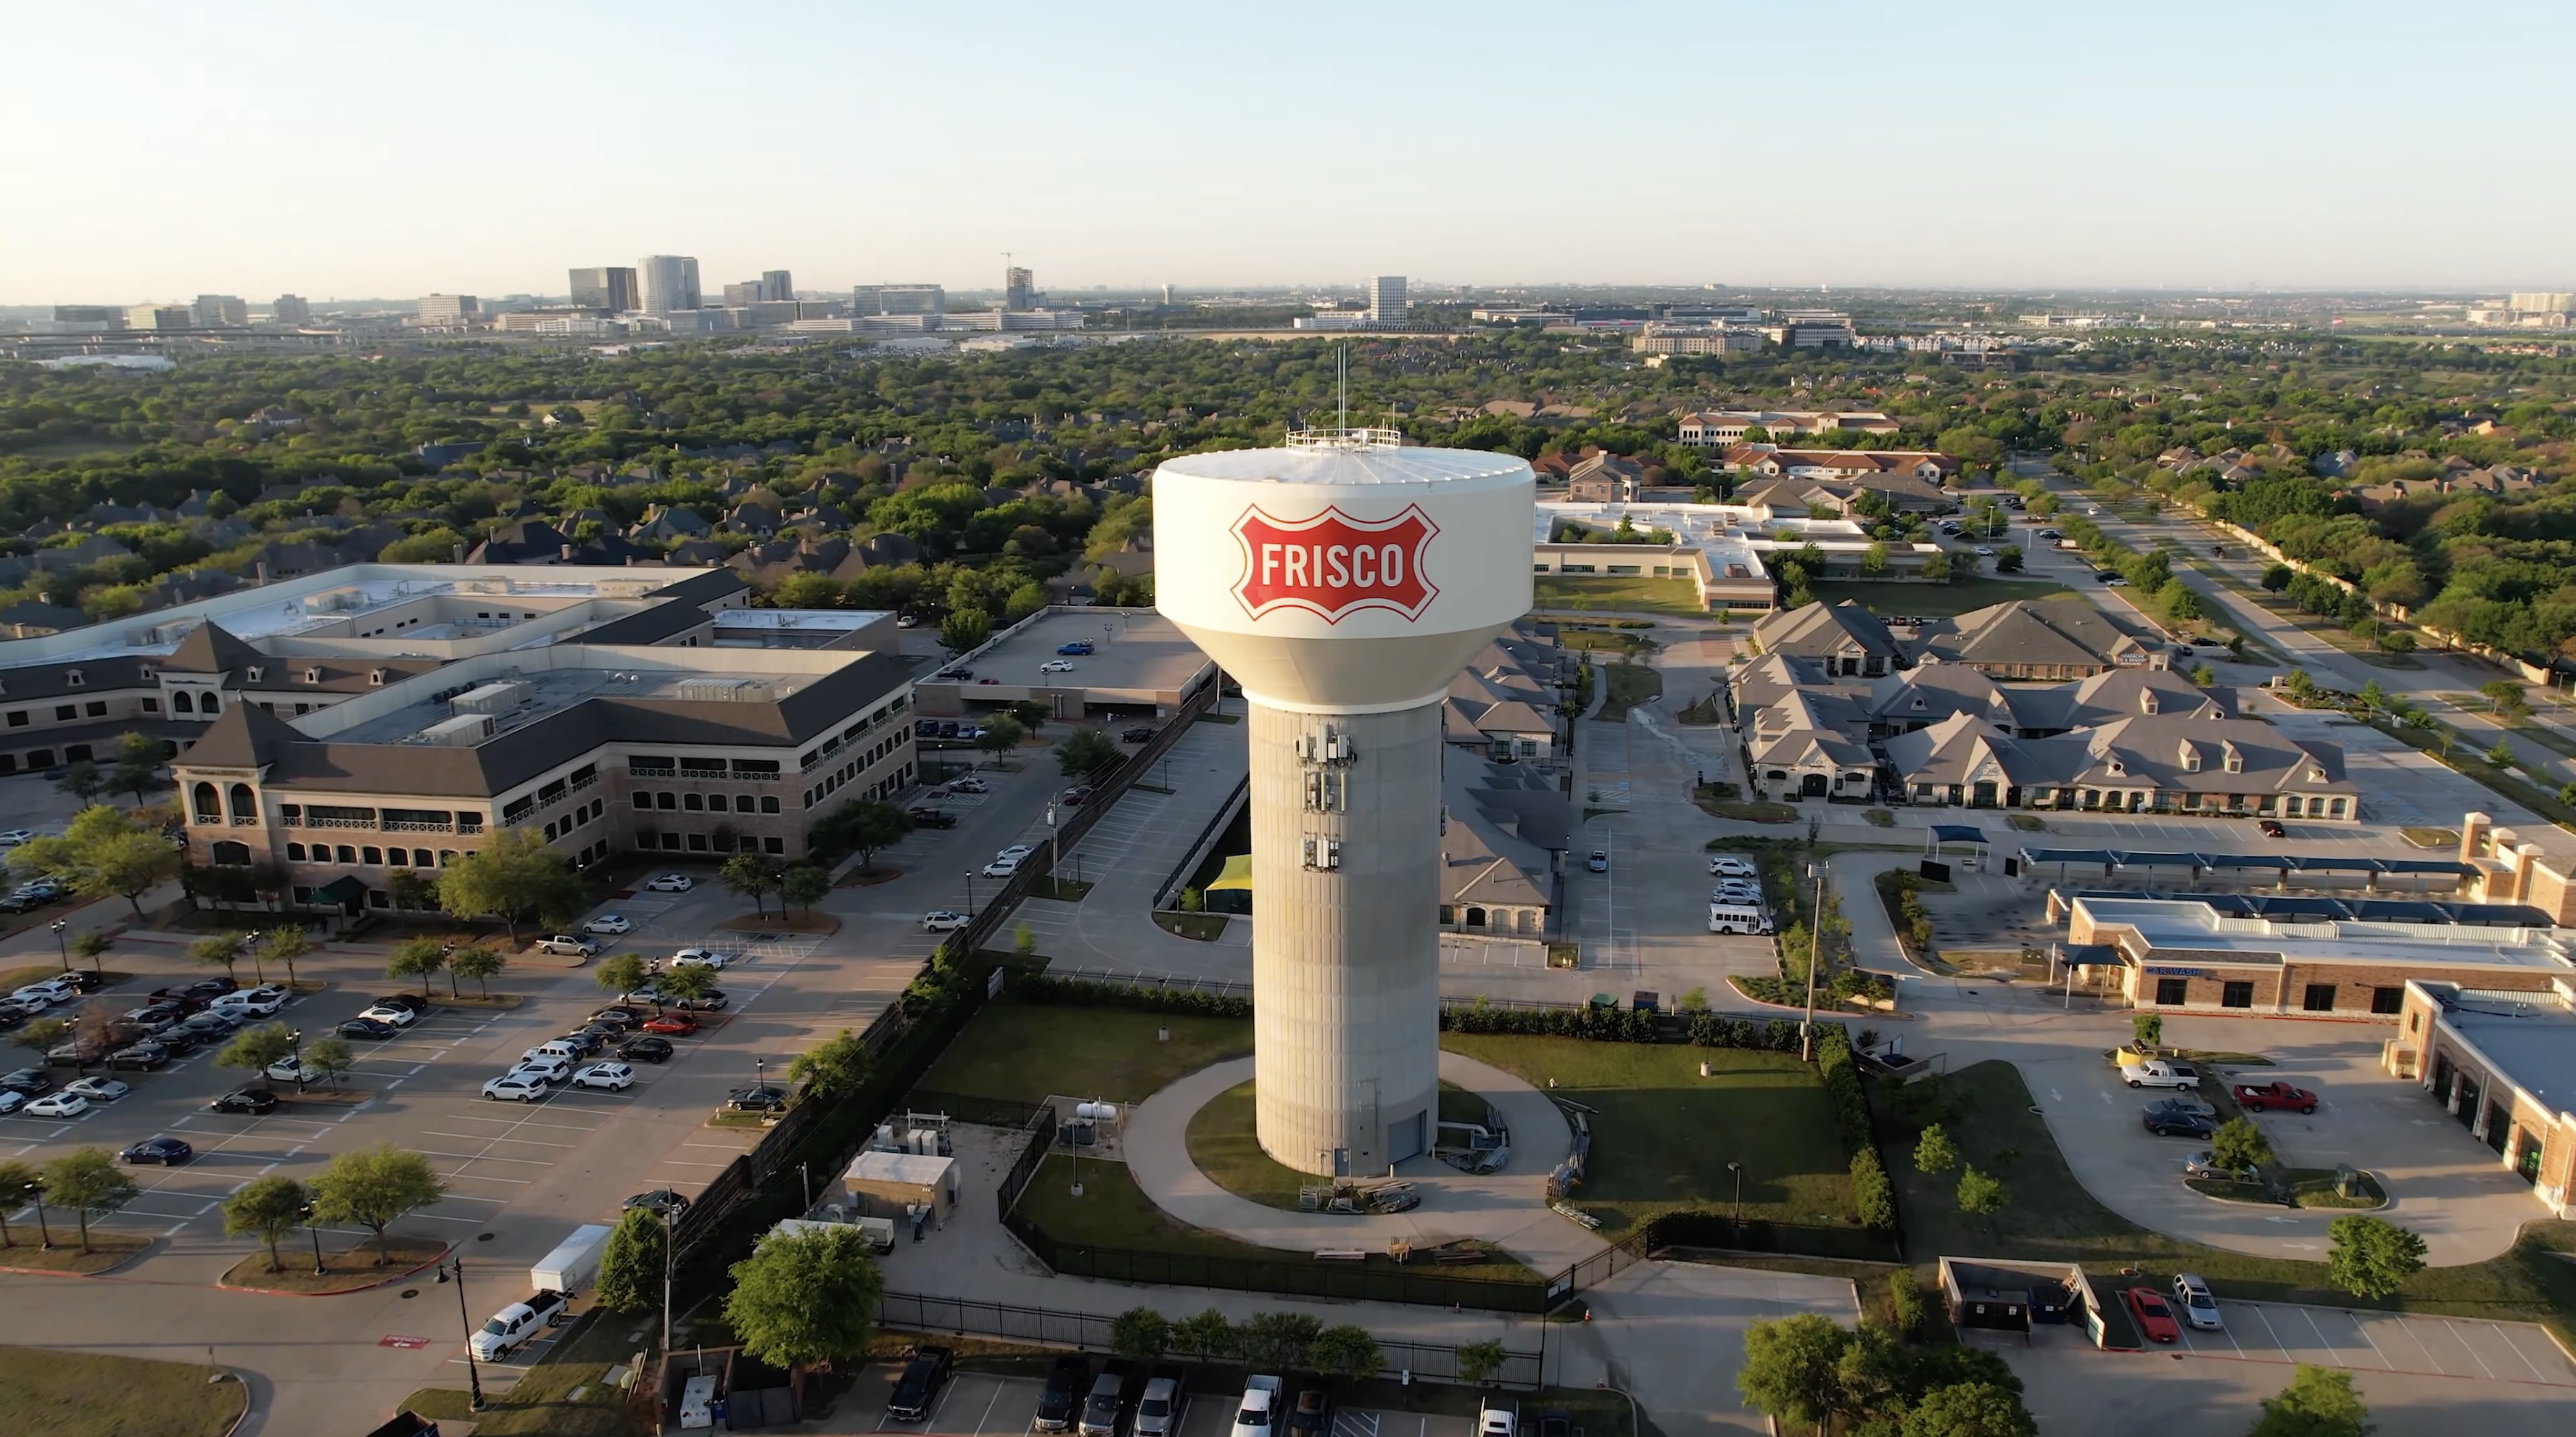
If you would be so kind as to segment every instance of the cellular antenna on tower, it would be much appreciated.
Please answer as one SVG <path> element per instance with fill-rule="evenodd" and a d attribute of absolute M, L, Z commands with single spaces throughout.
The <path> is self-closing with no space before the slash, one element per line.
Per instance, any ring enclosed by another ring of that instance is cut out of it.
<path fill-rule="evenodd" d="M 1337 430 L 1348 433 L 1348 369 L 1349 347 L 1346 341 L 1337 350 Z"/>

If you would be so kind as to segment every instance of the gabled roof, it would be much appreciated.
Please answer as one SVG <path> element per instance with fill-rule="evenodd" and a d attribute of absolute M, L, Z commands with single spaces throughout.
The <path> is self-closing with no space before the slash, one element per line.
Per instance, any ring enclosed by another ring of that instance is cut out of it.
<path fill-rule="evenodd" d="M 250 665 L 262 663 L 266 657 L 260 651 L 210 620 L 200 624 L 181 640 L 178 646 L 157 665 L 163 671 L 204 674 L 236 673 Z"/>
<path fill-rule="evenodd" d="M 1853 649 L 1895 660 L 1901 653 L 1884 622 L 1853 599 L 1830 605 L 1819 602 L 1765 616 L 1754 625 L 1753 636 L 1763 652 L 1820 658 Z"/>
<path fill-rule="evenodd" d="M 1923 625 L 1917 641 L 1919 654 L 1952 663 L 2008 665 L 2112 665 L 2121 653 L 2141 651 L 2145 646 L 2083 602 L 2013 600 L 1964 613 L 1947 622 Z"/>

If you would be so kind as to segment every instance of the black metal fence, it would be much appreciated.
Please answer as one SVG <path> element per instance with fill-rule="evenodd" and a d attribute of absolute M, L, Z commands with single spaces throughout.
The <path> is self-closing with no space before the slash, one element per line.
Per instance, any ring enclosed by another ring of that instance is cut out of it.
<path fill-rule="evenodd" d="M 1517 1280 L 1467 1277 L 1440 1273 L 1436 1267 L 1367 1262 L 1293 1262 L 1195 1256 L 1060 1243 L 1017 1211 L 1005 1212 L 1004 1225 L 1058 1275 L 1159 1286 L 1183 1286 L 1357 1301 L 1380 1301 L 1532 1315 L 1544 1311 L 1548 1284 L 1538 1279 Z"/>
<path fill-rule="evenodd" d="M 1046 1103 L 992 1098 L 917 1088 L 904 1097 L 904 1106 L 912 1112 L 941 1114 L 953 1121 L 1000 1128 L 1025 1128 L 1050 1110 Z"/>
<path fill-rule="evenodd" d="M 1055 1124 L 1052 1112 L 1042 1107 L 1026 1121 L 1023 1148 L 998 1187 L 998 1214 L 1007 1227 L 1018 1201 L 1054 1143 Z"/>
<path fill-rule="evenodd" d="M 1114 1317 L 891 1292 L 881 1294 L 877 1319 L 880 1327 L 932 1335 L 975 1336 L 1088 1350 L 1109 1348 Z M 1379 1337 L 1384 1377 L 1457 1382 L 1456 1347 Z M 1507 1351 L 1495 1378 L 1503 1387 L 1534 1391 L 1540 1384 L 1540 1353 Z"/>

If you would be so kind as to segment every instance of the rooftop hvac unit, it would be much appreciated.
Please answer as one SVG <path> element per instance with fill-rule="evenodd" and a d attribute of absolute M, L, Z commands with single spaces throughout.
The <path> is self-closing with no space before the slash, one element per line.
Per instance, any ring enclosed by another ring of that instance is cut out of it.
<path fill-rule="evenodd" d="M 499 714 L 515 708 L 529 699 L 529 689 L 523 682 L 497 681 L 476 687 L 454 697 L 450 705 L 459 714 Z"/>
<path fill-rule="evenodd" d="M 420 738 L 423 742 L 447 746 L 470 747 L 491 736 L 495 728 L 495 720 L 489 715 L 463 714 L 442 721 L 421 731 Z"/>
<path fill-rule="evenodd" d="M 676 696 L 683 701 L 712 702 L 764 702 L 770 698 L 770 687 L 765 681 L 743 678 L 708 678 L 688 678 L 676 685 Z"/>

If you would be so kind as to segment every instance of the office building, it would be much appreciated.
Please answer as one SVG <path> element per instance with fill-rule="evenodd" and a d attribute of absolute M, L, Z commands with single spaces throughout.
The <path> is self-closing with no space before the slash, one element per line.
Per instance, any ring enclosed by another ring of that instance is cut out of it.
<path fill-rule="evenodd" d="M 573 307 L 619 314 L 639 310 L 641 306 L 637 269 L 631 267 L 590 267 L 570 270 L 570 302 Z"/>
<path fill-rule="evenodd" d="M 286 326 L 300 327 L 310 323 L 312 316 L 310 305 L 304 298 L 289 293 L 277 297 L 272 304 L 272 318 L 275 323 Z"/>
<path fill-rule="evenodd" d="M 234 295 L 198 295 L 192 307 L 192 319 L 194 326 L 199 328 L 244 327 L 248 322 L 247 303 Z"/>
<path fill-rule="evenodd" d="M 760 280 L 725 284 L 723 291 L 723 305 L 727 308 L 745 308 L 761 302 L 765 297 L 765 288 Z"/>
<path fill-rule="evenodd" d="M 1167 283 L 1161 286 L 1161 302 L 1163 306 L 1170 307 L 1174 302 L 1176 288 L 1172 285 Z"/>
<path fill-rule="evenodd" d="M 792 302 L 796 298 L 790 270 L 764 270 L 760 283 L 761 291 L 759 299 L 769 302 Z"/>
<path fill-rule="evenodd" d="M 1005 268 L 1005 295 L 1003 309 L 1010 311 L 1024 311 L 1034 307 L 1033 273 L 1029 268 L 1013 266 Z"/>
<path fill-rule="evenodd" d="M 474 295 L 433 294 L 418 300 L 418 321 L 425 327 L 465 327 L 480 316 L 479 303 Z"/>
<path fill-rule="evenodd" d="M 189 330 L 192 326 L 192 312 L 189 306 L 143 304 L 129 307 L 125 312 L 126 327 L 135 330 L 170 332 Z"/>
<path fill-rule="evenodd" d="M 640 260 L 636 266 L 641 285 L 641 309 L 648 314 L 663 315 L 676 311 L 695 310 L 702 306 L 698 262 L 693 256 L 655 255 Z"/>
<path fill-rule="evenodd" d="M 2380 1067 L 2390 1076 L 2414 1082 L 2436 1106 L 2494 1152 L 2496 1165 L 2519 1177 L 2554 1217 L 2576 1217 L 2576 1077 L 2576 983 L 2562 977 L 2545 990 L 2504 993 L 2479 990 L 2468 984 L 2410 979 L 2405 983 L 2399 1018 L 2400 1036 L 2384 1044 Z M 2411 1126 L 2435 1125 L 2417 1118 Z"/>
<path fill-rule="evenodd" d="M 1372 327 L 1391 328 L 1403 327 L 1408 321 L 1407 287 L 1405 276 L 1375 276 L 1367 282 L 1368 322 Z"/>
<path fill-rule="evenodd" d="M 120 307 L 89 305 L 55 305 L 53 309 L 53 320 L 60 325 L 88 326 L 100 329 L 120 328 L 124 326 L 126 311 Z"/>
<path fill-rule="evenodd" d="M 945 311 L 944 288 L 935 284 L 882 284 L 855 286 L 852 297 L 852 314 L 860 316 L 887 315 L 942 315 Z"/>
<path fill-rule="evenodd" d="M 2508 307 L 2513 311 L 2526 314 L 2576 314 L 2576 293 L 2562 292 L 2518 292 L 2510 296 Z"/>

